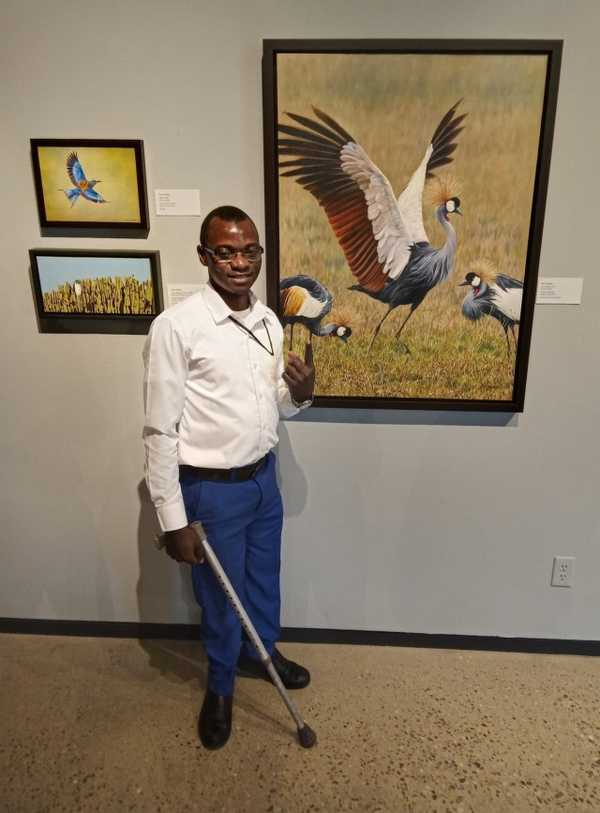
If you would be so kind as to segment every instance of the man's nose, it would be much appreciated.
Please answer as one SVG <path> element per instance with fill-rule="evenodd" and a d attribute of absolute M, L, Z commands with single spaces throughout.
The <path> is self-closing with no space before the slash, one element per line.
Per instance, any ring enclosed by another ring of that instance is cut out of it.
<path fill-rule="evenodd" d="M 235 268 L 240 269 L 244 269 L 249 267 L 249 262 L 247 258 L 243 254 L 241 251 L 237 251 L 231 261 L 231 265 Z"/>

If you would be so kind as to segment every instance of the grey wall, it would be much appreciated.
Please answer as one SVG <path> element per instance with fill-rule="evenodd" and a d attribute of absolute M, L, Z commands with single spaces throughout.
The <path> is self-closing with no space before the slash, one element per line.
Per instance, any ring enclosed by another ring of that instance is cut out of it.
<path fill-rule="evenodd" d="M 0 152 L 0 217 L 4 236 L 0 262 L 2 284 L 1 524 L 0 617 L 185 622 L 197 618 L 185 570 L 152 548 L 153 517 L 142 488 L 141 337 L 44 335 L 37 333 L 26 251 L 33 246 L 160 249 L 164 283 L 202 280 L 194 249 L 199 222 L 192 218 L 153 218 L 148 241 L 40 238 L 29 158 L 29 137 L 136 137 L 144 139 L 149 187 L 200 187 L 204 210 L 232 198 L 264 224 L 260 63 L 262 37 L 429 37 L 565 38 L 565 49 L 541 265 L 543 276 L 585 275 L 582 307 L 537 307 L 525 413 L 511 418 L 463 414 L 316 412 L 282 425 L 279 466 L 287 507 L 284 574 L 284 624 L 298 626 L 599 639 L 600 572 L 598 326 L 600 275 L 595 255 L 600 131 L 598 93 L 600 8 L 596 2 L 447 0 L 346 2 L 140 2 L 3 2 L 1 11 L 2 145 Z M 576 556 L 575 589 L 549 588 L 552 557 L 556 553 Z"/>

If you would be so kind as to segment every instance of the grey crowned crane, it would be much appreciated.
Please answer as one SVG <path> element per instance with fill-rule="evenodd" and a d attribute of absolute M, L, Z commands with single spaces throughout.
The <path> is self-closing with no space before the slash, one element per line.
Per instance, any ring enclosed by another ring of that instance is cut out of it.
<path fill-rule="evenodd" d="M 460 200 L 440 182 L 440 195 L 436 203 L 436 218 L 446 234 L 446 243 L 439 249 L 432 248 L 423 225 L 422 200 L 425 180 L 435 177 L 434 170 L 451 162 L 465 115 L 455 115 L 460 99 L 444 116 L 437 127 L 420 163 L 400 197 L 396 199 L 390 182 L 351 135 L 332 118 L 320 110 L 312 108 L 318 120 L 290 113 L 286 114 L 299 126 L 279 124 L 280 136 L 278 146 L 280 161 L 281 176 L 292 178 L 315 197 L 324 210 L 346 258 L 349 267 L 358 282 L 350 287 L 388 305 L 388 309 L 375 329 L 369 349 L 388 315 L 400 305 L 410 305 L 410 310 L 396 334 L 398 338 L 410 317 L 431 289 L 446 279 L 453 269 L 458 238 L 448 216 L 460 212 Z"/>
<path fill-rule="evenodd" d="M 504 330 L 507 344 L 507 352 L 510 359 L 510 343 L 508 335 L 508 329 L 512 334 L 516 350 L 517 342 L 514 327 L 519 324 L 521 311 L 523 286 L 522 282 L 509 276 L 497 273 L 493 265 L 489 261 L 481 260 L 471 265 L 475 270 L 466 274 L 465 279 L 459 286 L 471 286 L 462 304 L 462 312 L 465 317 L 473 321 L 479 320 L 485 315 L 491 316 L 500 322 Z"/>
<path fill-rule="evenodd" d="M 280 313 L 283 326 L 290 325 L 290 350 L 293 345 L 293 326 L 298 323 L 302 324 L 309 330 L 311 344 L 313 335 L 320 336 L 335 336 L 345 342 L 353 332 L 349 326 L 333 323 L 322 325 L 322 320 L 332 309 L 333 297 L 326 287 L 316 280 L 305 275 L 297 275 L 290 277 L 280 280 Z"/>

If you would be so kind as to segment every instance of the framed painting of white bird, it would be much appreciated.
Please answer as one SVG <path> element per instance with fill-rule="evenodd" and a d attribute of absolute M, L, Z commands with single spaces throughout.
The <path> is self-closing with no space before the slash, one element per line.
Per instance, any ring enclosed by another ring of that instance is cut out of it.
<path fill-rule="evenodd" d="M 163 309 L 159 251 L 122 251 L 48 249 L 38 248 L 29 250 L 31 278 L 40 332 L 139 334 L 146 334 L 152 321 Z"/>
<path fill-rule="evenodd" d="M 148 209 L 143 144 L 142 140 L 54 139 L 31 139 L 31 153 L 39 219 L 43 236 L 77 236 L 146 237 L 149 232 Z"/>
<path fill-rule="evenodd" d="M 528 360 L 560 71 L 562 41 L 468 40 L 265 40 L 263 44 L 263 97 L 268 301 L 281 317 L 288 346 L 298 352 L 298 342 L 311 342 L 317 375 L 315 405 L 329 407 L 523 411 Z"/>

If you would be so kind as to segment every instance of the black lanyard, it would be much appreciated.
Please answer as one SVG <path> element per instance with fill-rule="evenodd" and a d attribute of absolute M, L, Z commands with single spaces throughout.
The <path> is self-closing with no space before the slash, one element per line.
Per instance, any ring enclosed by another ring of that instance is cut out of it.
<path fill-rule="evenodd" d="M 265 321 L 263 318 L 262 322 L 268 337 L 269 341 L 270 349 L 248 328 L 232 316 L 227 317 L 241 328 L 250 336 L 267 352 L 272 356 L 274 356 L 274 351 L 271 338 Z"/>

